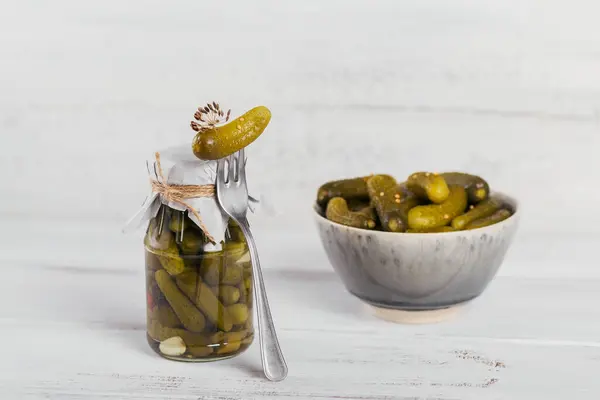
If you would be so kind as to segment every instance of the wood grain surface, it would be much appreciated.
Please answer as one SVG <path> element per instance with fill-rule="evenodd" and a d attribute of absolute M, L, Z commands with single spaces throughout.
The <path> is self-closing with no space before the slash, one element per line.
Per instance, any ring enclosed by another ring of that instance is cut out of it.
<path fill-rule="evenodd" d="M 0 389 L 5 399 L 35 399 L 265 399 L 269 398 L 417 399 L 594 399 L 600 389 L 595 375 L 600 365 L 597 281 L 508 278 L 498 278 L 481 298 L 473 302 L 453 320 L 431 325 L 398 325 L 378 320 L 369 313 L 362 303 L 347 293 L 331 271 L 268 270 L 265 277 L 280 338 L 290 369 L 288 379 L 279 383 L 271 383 L 262 378 L 257 343 L 239 357 L 217 363 L 189 364 L 164 360 L 152 352 L 145 341 L 143 276 L 141 271 L 124 273 L 102 269 L 47 268 L 16 268 L 5 274 L 3 280 L 0 340 L 4 345 L 0 371 Z"/>

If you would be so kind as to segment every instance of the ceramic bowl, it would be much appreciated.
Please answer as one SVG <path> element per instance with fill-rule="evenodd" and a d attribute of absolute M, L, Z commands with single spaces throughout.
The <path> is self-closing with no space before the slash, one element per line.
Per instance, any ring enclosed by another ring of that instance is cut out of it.
<path fill-rule="evenodd" d="M 396 233 L 366 230 L 346 226 L 327 220 L 315 204 L 314 214 L 323 247 L 332 266 L 349 292 L 371 306 L 376 315 L 382 318 L 398 322 L 426 322 L 430 320 L 443 319 L 454 312 L 455 308 L 477 298 L 485 289 L 498 271 L 513 240 L 520 216 L 517 200 L 496 191 L 492 196 L 500 199 L 514 211 L 513 215 L 500 223 L 472 230 L 440 233 Z"/>

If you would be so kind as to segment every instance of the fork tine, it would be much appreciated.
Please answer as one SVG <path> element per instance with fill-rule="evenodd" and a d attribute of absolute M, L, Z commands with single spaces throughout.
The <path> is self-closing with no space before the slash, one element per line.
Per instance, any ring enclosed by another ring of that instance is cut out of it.
<path fill-rule="evenodd" d="M 246 161 L 245 159 L 244 148 L 242 148 L 242 149 L 238 151 L 237 175 L 239 180 L 245 182 L 245 165 Z"/>
<path fill-rule="evenodd" d="M 223 159 L 219 159 L 217 162 L 217 182 L 225 182 L 225 160 Z"/>
<path fill-rule="evenodd" d="M 230 182 L 235 181 L 237 177 L 235 175 L 236 171 L 235 164 L 235 155 L 233 154 L 229 156 L 228 157 L 228 171 L 229 169 L 228 178 L 228 182 Z"/>

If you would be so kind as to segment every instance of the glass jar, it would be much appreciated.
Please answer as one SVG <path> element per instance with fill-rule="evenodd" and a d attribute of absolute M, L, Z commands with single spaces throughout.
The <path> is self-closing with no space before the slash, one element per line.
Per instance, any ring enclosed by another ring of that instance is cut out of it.
<path fill-rule="evenodd" d="M 252 343 L 254 335 L 252 316 L 253 295 L 251 262 L 246 241 L 239 227 L 230 220 L 220 251 L 209 252 L 204 250 L 208 241 L 199 227 L 183 212 L 162 205 L 156 217 L 150 220 L 144 241 L 145 247 L 147 310 L 147 338 L 150 345 L 158 354 L 168 359 L 184 361 L 210 361 L 233 357 L 243 352 Z"/>

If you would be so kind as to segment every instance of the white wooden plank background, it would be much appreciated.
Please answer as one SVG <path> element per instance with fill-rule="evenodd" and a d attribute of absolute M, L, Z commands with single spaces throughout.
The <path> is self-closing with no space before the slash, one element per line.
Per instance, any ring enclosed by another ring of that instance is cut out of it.
<path fill-rule="evenodd" d="M 92 5 L 75 1 L 24 1 L 7 3 L 0 14 L 1 39 L 0 114 L 3 153 L 0 169 L 18 172 L 6 182 L 0 205 L 3 214 L 31 217 L 59 216 L 123 222 L 138 205 L 148 189 L 143 160 L 157 148 L 189 141 L 193 133 L 187 125 L 196 105 L 217 98 L 239 113 L 256 104 L 267 104 L 274 112 L 272 125 L 251 150 L 252 185 L 272 202 L 278 214 L 295 219 L 299 229 L 309 229 L 305 217 L 316 186 L 326 179 L 385 169 L 401 178 L 416 169 L 467 169 L 486 176 L 495 187 L 511 191 L 529 208 L 522 228 L 528 232 L 562 231 L 566 225 L 578 232 L 598 231 L 600 215 L 592 210 L 600 199 L 600 191 L 593 185 L 600 177 L 597 153 L 600 148 L 600 36 L 596 18 L 600 5 L 592 1 L 426 1 L 306 1 L 293 3 L 261 0 L 250 3 L 235 1 L 123 2 L 112 0 Z M 563 203 L 578 203 L 566 213 Z"/>
<path fill-rule="evenodd" d="M 592 0 L 324 1 L 108 1 L 98 2 L 22 0 L 0 2 L 0 168 L 4 173 L 0 195 L 1 337 L 4 351 L 0 361 L 0 394 L 7 399 L 161 398 L 188 399 L 320 398 L 452 400 L 459 399 L 597 399 L 599 387 L 594 374 L 599 368 L 598 259 L 600 183 L 600 4 Z M 121 236 L 119 229 L 147 194 L 144 159 L 155 150 L 191 139 L 188 123 L 195 107 L 214 98 L 238 112 L 262 103 L 274 111 L 269 130 L 249 149 L 251 189 L 262 196 L 264 208 L 253 220 L 280 335 L 290 366 L 290 378 L 279 385 L 260 380 L 257 348 L 236 359 L 212 365 L 187 365 L 163 361 L 151 354 L 143 339 L 144 306 L 140 235 Z M 327 263 L 309 215 L 316 186 L 328 179 L 380 171 L 402 177 L 419 169 L 465 169 L 485 176 L 493 186 L 517 196 L 524 208 L 520 232 L 496 280 L 466 314 L 452 322 L 429 326 L 395 326 L 374 319 L 344 290 Z"/>

